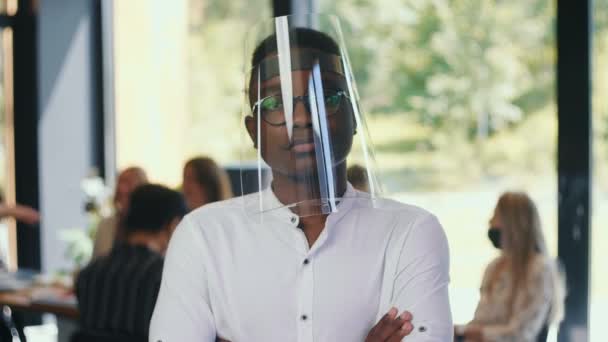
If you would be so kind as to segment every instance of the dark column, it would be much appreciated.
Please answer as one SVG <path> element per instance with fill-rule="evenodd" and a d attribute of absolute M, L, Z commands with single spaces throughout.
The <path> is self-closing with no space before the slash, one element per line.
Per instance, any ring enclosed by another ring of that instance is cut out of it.
<path fill-rule="evenodd" d="M 19 0 L 18 11 L 13 19 L 14 86 L 15 185 L 16 201 L 21 204 L 39 208 L 39 178 L 38 135 L 39 109 L 38 105 L 37 30 L 37 11 L 32 0 Z M 17 233 L 18 267 L 25 268 L 40 269 L 41 265 L 40 240 L 40 231 L 38 227 L 25 226 L 18 223 Z"/>
<path fill-rule="evenodd" d="M 274 17 L 283 16 L 292 14 L 292 3 L 291 5 L 292 0 L 272 0 L 273 10 Z"/>
<path fill-rule="evenodd" d="M 591 170 L 591 50 L 591 0 L 573 1 L 557 0 L 557 56 L 558 142 L 558 180 L 559 202 L 558 206 L 559 232 L 558 252 L 567 274 L 568 295 L 565 310 L 566 316 L 560 330 L 559 341 L 588 341 L 589 321 L 589 268 L 590 264 Z"/>

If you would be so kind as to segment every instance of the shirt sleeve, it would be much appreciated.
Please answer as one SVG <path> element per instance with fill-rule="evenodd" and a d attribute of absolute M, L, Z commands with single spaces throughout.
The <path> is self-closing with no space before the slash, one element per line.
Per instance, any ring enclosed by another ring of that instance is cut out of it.
<path fill-rule="evenodd" d="M 449 250 L 447 240 L 442 227 L 436 218 L 429 214 L 415 222 L 405 239 L 402 248 L 394 281 L 393 297 L 392 304 L 401 311 L 406 310 L 412 312 L 414 330 L 404 339 L 408 341 L 453 341 L 453 326 L 448 294 L 449 276 Z"/>
<path fill-rule="evenodd" d="M 216 338 L 216 330 L 212 312 L 209 305 L 208 294 L 202 251 L 204 244 L 200 231 L 186 216 L 172 236 L 165 260 L 160 290 L 159 294 L 151 321 L 149 338 L 149 342 L 168 342 L 181 341 L 214 342 Z"/>
<path fill-rule="evenodd" d="M 476 308 L 473 320 L 468 324 L 474 325 L 478 325 L 486 323 L 486 318 L 493 317 L 492 310 L 493 306 L 489 300 L 489 289 L 491 278 L 495 273 L 496 268 L 500 261 L 500 257 L 493 261 L 487 266 L 482 279 L 482 283 L 480 289 L 480 298 Z"/>
<path fill-rule="evenodd" d="M 552 292 L 552 278 L 551 269 L 549 265 L 545 263 L 542 267 L 537 268 L 528 281 L 525 291 L 517 298 L 514 311 L 509 321 L 505 324 L 488 324 L 482 325 L 482 333 L 485 340 L 492 341 L 531 341 L 536 339 L 536 335 L 540 332 L 543 325 L 546 321 L 550 307 Z"/>

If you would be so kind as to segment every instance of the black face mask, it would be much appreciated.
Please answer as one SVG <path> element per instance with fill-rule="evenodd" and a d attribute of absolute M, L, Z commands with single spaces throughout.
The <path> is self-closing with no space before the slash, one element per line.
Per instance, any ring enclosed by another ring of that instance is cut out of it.
<path fill-rule="evenodd" d="M 500 249 L 501 249 L 501 229 L 493 227 L 491 227 L 488 231 L 488 236 L 489 240 L 490 240 L 495 248 Z"/>

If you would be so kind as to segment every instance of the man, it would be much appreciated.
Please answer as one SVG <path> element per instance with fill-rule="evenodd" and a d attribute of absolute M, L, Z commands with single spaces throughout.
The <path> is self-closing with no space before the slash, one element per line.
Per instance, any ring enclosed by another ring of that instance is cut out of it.
<path fill-rule="evenodd" d="M 124 218 L 124 214 L 127 210 L 130 195 L 133 190 L 139 186 L 147 183 L 147 176 L 144 170 L 138 167 L 129 167 L 121 172 L 118 177 L 114 197 L 114 212 L 111 216 L 104 218 L 99 222 L 95 238 L 93 254 L 94 259 L 100 256 L 107 255 L 112 248 L 116 240 L 122 239 L 120 225 Z"/>
<path fill-rule="evenodd" d="M 347 161 L 356 135 L 366 153 L 364 125 L 359 112 L 345 49 L 329 36 L 316 30 L 292 27 L 288 17 L 281 17 L 259 32 L 275 32 L 256 45 L 252 60 L 248 91 L 251 113 L 244 119 L 247 131 L 258 156 L 260 192 L 232 200 L 211 204 L 188 215 L 175 233 L 168 251 L 161 288 L 151 325 L 150 341 L 213 341 L 217 338 L 230 341 L 368 341 L 400 341 L 409 334 L 408 341 L 451 341 L 452 325 L 447 291 L 449 267 L 448 247 L 442 228 L 434 216 L 421 209 L 373 197 L 373 186 L 368 194 L 354 190 L 346 181 Z M 269 184 L 262 184 L 262 163 L 270 166 L 272 178 Z M 313 18 L 309 20 L 323 28 L 323 18 Z M 335 20 L 325 27 L 335 27 Z M 333 34 L 341 39 L 338 29 Z"/>
<path fill-rule="evenodd" d="M 125 241 L 117 244 L 108 255 L 99 258 L 90 264 L 79 274 L 75 288 L 79 304 L 81 328 L 85 331 L 95 331 L 107 333 L 118 333 L 147 338 L 150 320 L 160 285 L 163 265 L 163 259 L 171 234 L 187 210 L 185 203 L 180 193 L 158 185 L 149 184 L 138 187 L 132 194 L 125 222 Z"/>

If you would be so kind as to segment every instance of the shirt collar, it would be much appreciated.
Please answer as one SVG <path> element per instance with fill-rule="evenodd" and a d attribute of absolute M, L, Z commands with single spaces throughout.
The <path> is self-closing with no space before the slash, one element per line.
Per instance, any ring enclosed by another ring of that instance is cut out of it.
<path fill-rule="evenodd" d="M 299 217 L 289 209 L 289 207 L 280 202 L 271 187 L 268 187 L 259 193 L 258 192 L 259 200 L 257 211 L 263 215 L 269 214 L 273 217 L 282 220 L 289 221 L 295 224 L 294 219 L 299 222 Z M 361 193 L 355 189 L 348 181 L 347 183 L 346 190 L 342 197 L 338 198 L 337 211 L 330 214 L 330 217 L 335 214 L 339 214 L 340 217 L 352 207 L 354 202 L 359 198 L 361 198 Z"/>

